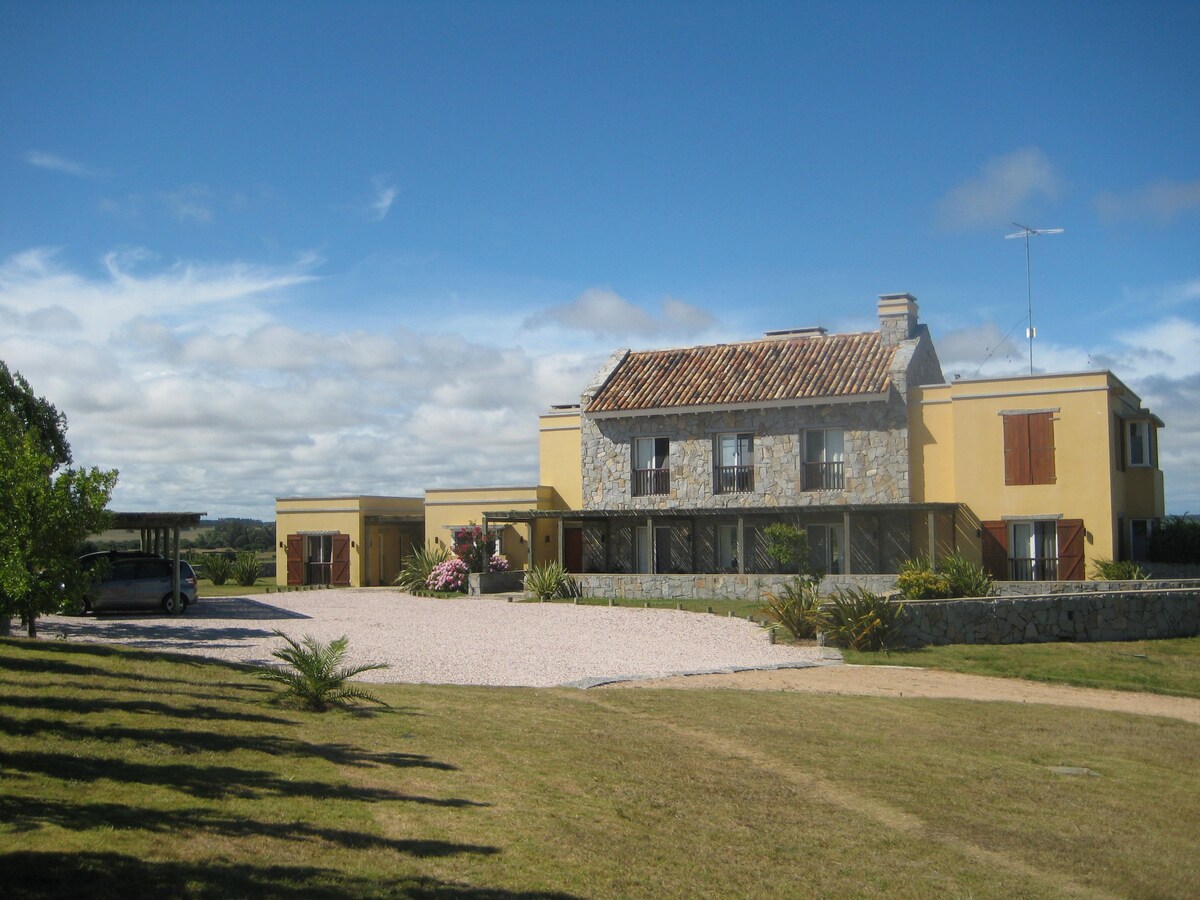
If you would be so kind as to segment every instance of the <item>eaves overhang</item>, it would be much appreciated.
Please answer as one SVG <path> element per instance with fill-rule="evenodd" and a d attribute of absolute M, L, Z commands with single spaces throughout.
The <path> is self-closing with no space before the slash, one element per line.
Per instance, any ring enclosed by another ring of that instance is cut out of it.
<path fill-rule="evenodd" d="M 608 410 L 597 412 L 585 411 L 583 415 L 594 420 L 637 417 L 724 412 L 729 411 L 771 409 L 882 402 L 888 399 L 888 391 L 879 393 L 844 395 L 808 398 L 793 398 L 769 401 L 757 401 L 745 403 L 710 404 L 633 409 Z"/>

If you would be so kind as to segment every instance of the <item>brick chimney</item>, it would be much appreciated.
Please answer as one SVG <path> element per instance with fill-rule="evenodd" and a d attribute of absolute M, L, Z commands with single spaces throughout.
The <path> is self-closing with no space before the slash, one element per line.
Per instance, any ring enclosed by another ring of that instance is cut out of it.
<path fill-rule="evenodd" d="M 918 306 L 915 297 L 907 293 L 883 294 L 879 296 L 878 307 L 881 341 L 887 347 L 915 337 L 918 323 Z"/>

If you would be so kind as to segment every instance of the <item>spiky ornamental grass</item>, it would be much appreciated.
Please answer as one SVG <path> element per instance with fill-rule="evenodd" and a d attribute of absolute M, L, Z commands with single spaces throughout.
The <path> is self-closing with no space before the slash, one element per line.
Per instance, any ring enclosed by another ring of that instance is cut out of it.
<path fill-rule="evenodd" d="M 348 646 L 348 636 L 343 636 L 326 644 L 310 636 L 305 636 L 300 643 L 278 630 L 274 632 L 289 645 L 273 651 L 271 655 L 289 665 L 291 669 L 270 665 L 259 666 L 256 672 L 257 677 L 282 684 L 287 688 L 283 696 L 293 698 L 309 710 L 322 712 L 334 705 L 347 707 L 354 701 L 363 701 L 386 707 L 387 703 L 364 690 L 348 683 L 349 679 L 367 671 L 389 668 L 389 664 L 376 662 L 347 667 L 342 665 Z"/>

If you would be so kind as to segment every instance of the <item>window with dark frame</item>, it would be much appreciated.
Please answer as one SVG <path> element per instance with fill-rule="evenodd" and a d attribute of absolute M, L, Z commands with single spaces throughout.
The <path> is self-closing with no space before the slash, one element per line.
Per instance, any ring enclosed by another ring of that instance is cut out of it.
<path fill-rule="evenodd" d="M 717 446 L 717 463 L 714 474 L 714 492 L 721 494 L 754 491 L 753 442 L 753 435 L 749 433 L 731 433 L 718 435 L 716 442 Z"/>
<path fill-rule="evenodd" d="M 1005 485 L 1018 485 L 1052 484 L 1056 482 L 1053 412 L 1010 413 L 1003 416 Z"/>
<path fill-rule="evenodd" d="M 669 494 L 670 490 L 669 465 L 669 439 L 665 437 L 634 438 L 633 453 L 633 465 L 631 491 L 632 496 L 645 496 Z"/>
<path fill-rule="evenodd" d="M 818 428 L 804 430 L 801 437 L 803 454 L 801 487 L 803 491 L 844 490 L 844 430 L 839 428 Z"/>

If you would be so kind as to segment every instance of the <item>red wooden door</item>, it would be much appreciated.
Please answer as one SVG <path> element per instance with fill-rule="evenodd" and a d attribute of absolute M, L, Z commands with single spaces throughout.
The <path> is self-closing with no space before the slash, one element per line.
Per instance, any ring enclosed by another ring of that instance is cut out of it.
<path fill-rule="evenodd" d="M 286 539 L 286 567 L 287 585 L 303 585 L 303 537 L 298 534 L 289 534 Z"/>
<path fill-rule="evenodd" d="M 1083 520 L 1074 519 L 1070 520 L 1064 519 L 1057 522 L 1058 558 L 1059 556 L 1058 573 L 1059 580 L 1081 581 L 1085 579 L 1084 550 L 1085 530 Z"/>
<path fill-rule="evenodd" d="M 582 528 L 569 528 L 564 530 L 564 564 L 568 572 L 580 574 L 583 570 L 583 553 Z"/>
<path fill-rule="evenodd" d="M 1008 558 L 1007 523 L 1003 521 L 986 521 L 981 523 L 982 529 L 982 566 L 996 580 L 1010 580 Z"/>
<path fill-rule="evenodd" d="M 331 569 L 330 584 L 344 586 L 350 585 L 350 539 L 348 535 L 339 533 L 332 536 L 331 549 Z"/>

